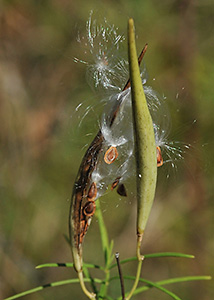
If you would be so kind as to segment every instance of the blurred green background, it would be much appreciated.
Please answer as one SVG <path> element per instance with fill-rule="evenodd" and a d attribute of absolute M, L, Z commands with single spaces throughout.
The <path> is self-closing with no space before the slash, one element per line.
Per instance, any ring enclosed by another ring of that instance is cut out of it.
<path fill-rule="evenodd" d="M 177 171 L 166 165 L 159 172 L 157 193 L 145 238 L 143 252 L 148 253 L 167 251 L 181 252 L 196 255 L 195 260 L 177 259 L 149 259 L 144 263 L 142 277 L 152 280 L 159 280 L 186 275 L 213 275 L 214 263 L 214 204 L 213 199 L 214 167 L 213 142 L 214 120 L 213 114 L 214 108 L 214 4 L 212 0 L 199 1 L 187 0 L 101 1 L 93 0 L 83 1 L 61 0 L 44 1 L 40 0 L 0 1 L 0 163 L 0 299 L 22 291 L 53 281 L 76 277 L 76 272 L 64 268 L 35 270 L 36 265 L 48 262 L 71 262 L 71 252 L 62 234 L 67 234 L 69 202 L 73 184 L 86 144 L 90 143 L 98 128 L 98 111 L 83 120 L 82 125 L 78 127 L 83 111 L 75 114 L 75 107 L 81 102 L 85 102 L 85 107 L 98 103 L 100 96 L 92 91 L 86 82 L 84 65 L 73 63 L 73 57 L 78 55 L 80 46 L 76 40 L 78 28 L 83 32 L 91 9 L 105 17 L 126 35 L 127 21 L 130 16 L 134 18 L 138 38 L 137 42 L 139 53 L 146 41 L 150 45 L 145 60 L 149 78 L 149 83 L 162 95 L 166 96 L 172 116 L 172 138 L 192 144 L 183 162 L 179 162 Z M 133 198 L 119 200 L 115 192 L 103 198 L 101 202 L 110 238 L 115 242 L 114 252 L 119 251 L 122 259 L 135 255 L 135 236 L 136 204 Z M 168 287 L 183 299 L 194 300 L 198 299 L 209 300 L 214 299 L 213 281 L 176 284 Z M 84 242 L 84 258 L 86 262 L 103 263 L 98 225 L 95 218 Z M 78 284 L 50 289 L 26 297 L 26 299 L 85 299 Z M 168 299 L 168 296 L 158 291 L 152 290 L 134 299 Z M 135 275 L 136 264 L 130 264 L 123 268 L 124 274 Z M 112 296 L 120 296 L 120 288 L 118 282 L 108 290 Z"/>

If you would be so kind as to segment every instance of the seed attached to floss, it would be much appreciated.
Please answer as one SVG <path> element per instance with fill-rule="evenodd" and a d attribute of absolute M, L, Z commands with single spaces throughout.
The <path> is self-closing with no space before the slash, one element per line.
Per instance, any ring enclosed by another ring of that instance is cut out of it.
<path fill-rule="evenodd" d="M 114 162 L 117 158 L 118 156 L 118 152 L 116 147 L 112 146 L 106 151 L 104 158 L 104 161 L 108 164 L 110 164 Z"/>
<path fill-rule="evenodd" d="M 89 201 L 91 201 L 95 199 L 97 195 L 97 187 L 95 182 L 93 182 L 90 187 L 88 193 L 88 197 Z"/>
<path fill-rule="evenodd" d="M 89 217 L 93 215 L 95 211 L 96 205 L 94 201 L 88 201 L 85 205 L 83 209 L 83 212 L 85 216 Z"/>
<path fill-rule="evenodd" d="M 111 186 L 111 190 L 115 189 L 118 185 L 121 177 L 117 177 L 114 181 Z"/>
<path fill-rule="evenodd" d="M 125 184 L 119 184 L 118 189 L 117 187 L 117 192 L 120 196 L 127 197 L 127 194 L 126 189 L 124 185 Z"/>
<path fill-rule="evenodd" d="M 157 167 L 159 167 L 163 165 L 163 160 L 160 147 L 158 146 L 156 147 L 157 155 Z"/>

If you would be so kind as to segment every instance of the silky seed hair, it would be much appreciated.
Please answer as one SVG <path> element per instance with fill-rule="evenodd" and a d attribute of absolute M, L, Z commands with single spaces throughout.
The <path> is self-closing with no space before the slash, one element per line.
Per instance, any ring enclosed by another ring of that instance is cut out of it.
<path fill-rule="evenodd" d="M 124 91 L 121 91 L 129 76 L 128 63 L 121 55 L 121 47 L 126 42 L 125 38 L 114 25 L 110 25 L 105 18 L 101 25 L 93 17 L 93 12 L 91 12 L 86 25 L 86 35 L 78 35 L 78 41 L 82 46 L 85 58 L 74 58 L 74 62 L 80 62 L 86 64 L 86 76 L 89 83 L 95 90 L 105 90 L 109 96 L 100 101 L 104 107 L 100 123 L 100 128 L 103 138 L 102 149 L 98 156 L 96 166 L 91 176 L 91 185 L 96 184 L 96 196 L 92 198 L 94 200 L 103 195 L 106 190 L 118 179 L 117 185 L 124 183 L 130 177 L 135 173 L 134 150 L 134 141 L 132 115 L 132 108 L 130 88 Z M 161 166 L 169 163 L 175 170 L 177 161 L 183 159 L 183 154 L 189 146 L 178 142 L 168 141 L 171 123 L 170 116 L 165 99 L 157 94 L 151 87 L 146 84 L 147 80 L 147 74 L 144 68 L 141 72 L 142 81 L 146 98 L 152 119 L 157 149 L 157 157 Z M 83 117 L 85 117 L 92 108 L 89 105 Z M 117 110 L 116 117 L 112 123 L 112 117 L 115 112 Z"/>
<path fill-rule="evenodd" d="M 80 62 L 86 64 L 86 77 L 89 84 L 92 88 L 110 90 L 120 90 L 122 86 L 127 79 L 129 75 L 127 66 L 128 66 L 127 59 L 121 58 L 120 53 L 120 49 L 126 38 L 121 34 L 119 32 L 118 28 L 113 25 L 109 24 L 105 17 L 103 23 L 99 24 L 96 19 L 92 19 L 93 13 L 91 10 L 89 18 L 86 24 L 86 35 L 82 35 L 78 34 L 78 38 L 77 41 L 81 44 L 83 52 L 83 57 L 79 58 L 75 57 L 74 60 L 76 62 Z"/>

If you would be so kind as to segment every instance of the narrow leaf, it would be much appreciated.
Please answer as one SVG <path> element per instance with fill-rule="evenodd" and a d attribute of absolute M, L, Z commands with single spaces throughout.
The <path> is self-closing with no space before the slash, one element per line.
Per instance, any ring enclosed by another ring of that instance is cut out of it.
<path fill-rule="evenodd" d="M 74 264 L 72 263 L 45 263 L 47 264 L 43 264 L 36 266 L 36 269 L 39 269 L 49 267 L 74 267 Z M 87 268 L 94 268 L 102 270 L 104 270 L 104 268 L 98 265 L 93 264 L 89 264 L 85 263 L 82 265 Z"/>
<path fill-rule="evenodd" d="M 180 282 L 195 281 L 207 280 L 211 280 L 212 279 L 211 276 L 187 276 L 185 277 L 173 278 L 156 282 L 159 286 L 165 285 L 172 284 Z M 146 286 L 140 287 L 136 289 L 134 293 L 135 295 L 143 292 L 153 287 L 148 285 Z M 132 278 L 127 276 L 126 279 L 131 279 L 135 280 L 134 279 L 133 275 Z M 144 282 L 145 282 L 145 280 L 141 278 L 140 279 L 139 281 Z"/>
<path fill-rule="evenodd" d="M 149 258 L 157 258 L 168 257 L 185 258 L 194 258 L 194 256 L 192 255 L 184 254 L 180 253 L 168 252 L 163 252 L 165 253 L 160 253 L 146 254 L 144 255 L 144 259 Z M 136 257 L 130 257 L 132 258 L 125 259 L 120 261 L 121 264 L 123 264 L 134 261 L 138 260 L 138 258 Z M 109 269 L 111 269 L 117 266 L 117 264 L 112 264 Z"/>
<path fill-rule="evenodd" d="M 187 276 L 185 277 L 173 278 L 156 282 L 155 283 L 142 278 L 139 279 L 139 282 L 147 283 L 147 285 L 142 287 L 137 288 L 134 292 L 133 295 L 136 295 L 143 292 L 148 290 L 154 287 L 159 288 L 163 285 L 174 284 L 174 283 L 192 281 L 210 280 L 213 278 L 210 276 Z M 124 276 L 124 279 L 133 280 L 135 280 L 135 276 Z M 119 276 L 113 276 L 115 277 L 111 277 L 109 281 L 119 280 Z M 116 300 L 121 300 L 121 297 L 120 297 Z M 181 299 L 179 298 L 174 298 L 177 299 Z M 169 292 L 171 293 L 170 290 Z M 175 296 L 177 297 L 176 294 Z"/>
<path fill-rule="evenodd" d="M 175 294 L 167 289 L 161 286 L 160 284 L 152 282 L 151 281 L 142 279 L 143 280 L 139 280 L 143 282 L 144 282 L 151 287 L 154 287 L 160 290 L 170 296 L 172 296 L 170 297 L 176 300 L 181 300 L 181 298 L 180 298 Z M 136 289 L 134 293 L 135 294 L 137 294 L 138 289 Z"/>
<path fill-rule="evenodd" d="M 26 291 L 15 295 L 4 299 L 5 300 L 11 300 L 20 298 L 30 294 L 32 294 L 36 292 L 40 291 L 46 288 L 53 287 L 55 287 L 70 284 L 75 283 L 79 283 L 79 279 L 75 278 L 77 279 L 71 279 L 60 281 L 54 282 L 37 287 Z M 94 279 L 94 282 L 101 283 L 103 283 L 103 281 L 99 279 Z M 90 282 L 90 279 L 84 279 L 85 282 Z"/>

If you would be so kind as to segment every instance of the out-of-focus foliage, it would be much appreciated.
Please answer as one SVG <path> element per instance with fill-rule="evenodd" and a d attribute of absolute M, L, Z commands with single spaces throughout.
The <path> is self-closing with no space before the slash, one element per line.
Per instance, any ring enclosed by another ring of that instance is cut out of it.
<path fill-rule="evenodd" d="M 85 65 L 73 63 L 73 57 L 78 55 L 80 49 L 76 39 L 78 30 L 83 31 L 91 9 L 119 27 L 126 36 L 128 16 L 134 18 L 138 36 L 137 44 L 140 49 L 148 41 L 149 47 L 145 60 L 149 76 L 149 83 L 162 95 L 166 96 L 172 116 L 172 138 L 192 145 L 183 162 L 178 164 L 178 171 L 163 166 L 159 172 L 157 193 L 145 238 L 143 252 L 179 251 L 196 255 L 196 259 L 192 261 L 168 259 L 149 260 L 145 263 L 142 276 L 148 279 L 157 280 L 184 275 L 213 275 L 214 264 L 213 209 L 214 155 L 213 157 L 214 65 L 213 47 L 214 43 L 214 5 L 211 1 L 173 0 L 117 1 L 79 1 L 58 0 L 48 1 L 30 0 L 14 1 L 2 0 L 0 4 L 0 160 L 0 299 L 5 297 L 48 282 L 77 276 L 74 271 L 65 269 L 34 270 L 39 263 L 71 261 L 70 250 L 63 236 L 67 231 L 69 201 L 73 183 L 87 143 L 90 143 L 98 128 L 99 110 L 92 111 L 79 127 L 83 109 L 75 112 L 77 105 L 83 101 L 83 107 L 99 104 L 102 95 L 92 92 L 85 79 Z M 119 251 L 122 259 L 134 255 L 135 247 L 136 200 L 131 198 L 119 200 L 117 193 L 108 194 L 101 202 L 110 237 L 115 240 L 115 251 Z M 212 281 L 177 285 L 171 289 L 183 299 L 198 299 L 209 300 L 214 297 Z M 85 262 L 103 261 L 97 224 L 94 220 L 85 240 Z M 79 286 L 73 285 L 46 290 L 39 294 L 32 295 L 27 299 L 76 299 L 83 297 Z M 166 295 L 153 291 L 149 292 L 147 299 L 165 299 Z M 124 267 L 123 273 L 135 274 L 135 264 L 132 269 Z M 119 283 L 111 291 L 112 295 L 120 295 Z"/>

